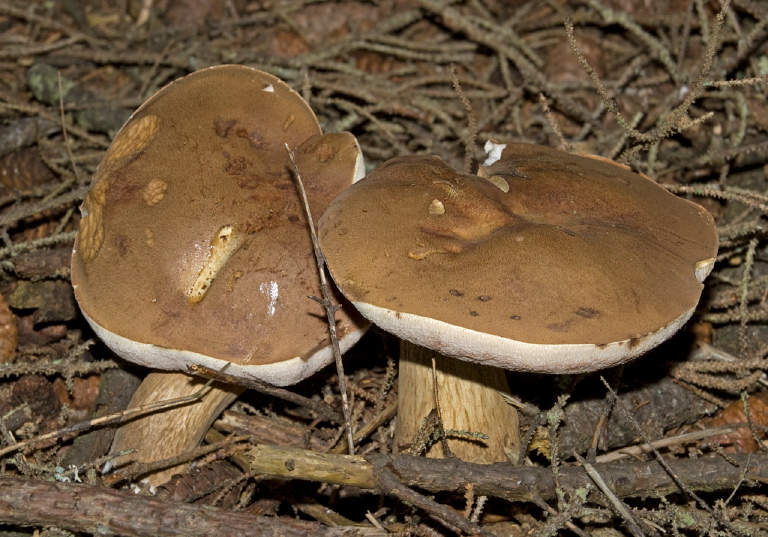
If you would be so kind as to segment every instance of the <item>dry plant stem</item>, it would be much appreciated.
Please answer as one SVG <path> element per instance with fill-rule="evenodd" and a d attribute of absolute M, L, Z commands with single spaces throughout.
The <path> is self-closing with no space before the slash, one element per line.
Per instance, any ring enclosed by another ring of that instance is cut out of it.
<path fill-rule="evenodd" d="M 293 508 L 326 525 L 332 527 L 353 527 L 358 525 L 355 522 L 337 513 L 321 504 L 307 501 L 303 502 L 297 502 L 292 504 Z"/>
<path fill-rule="evenodd" d="M 306 216 L 311 237 L 318 270 L 322 297 L 320 298 L 314 297 L 325 309 L 327 317 L 329 334 L 338 377 L 339 387 L 345 424 L 348 449 L 350 454 L 354 454 L 354 443 L 350 408 L 348 400 L 346 381 L 336 329 L 336 320 L 335 315 L 338 305 L 333 304 L 326 276 L 324 256 L 320 248 L 309 203 L 296 160 L 294 151 L 287 144 L 285 145 L 293 170 L 297 189 L 300 195 Z"/>
<path fill-rule="evenodd" d="M 469 535 L 487 537 L 493 537 L 493 535 L 483 530 L 475 523 L 467 519 L 448 507 L 442 505 L 429 498 L 414 491 L 402 484 L 391 471 L 383 467 L 377 474 L 377 486 L 381 492 L 395 497 L 411 505 L 421 508 L 435 518 L 450 527 L 453 531 L 457 528 Z"/>
<path fill-rule="evenodd" d="M 252 390 L 302 406 L 316 413 L 319 418 L 336 423 L 343 423 L 343 416 L 336 411 L 328 403 L 307 398 L 283 388 L 277 387 L 260 380 L 236 378 L 230 375 L 225 371 L 218 371 L 206 367 L 192 364 L 187 371 L 193 375 L 224 382 L 226 384 L 236 384 L 242 386 L 246 389 Z"/>
<path fill-rule="evenodd" d="M 613 452 L 602 455 L 596 457 L 595 461 L 599 463 L 605 463 L 620 460 L 634 456 L 638 456 L 651 451 L 651 446 L 657 449 L 696 441 L 716 436 L 729 434 L 741 427 L 733 424 L 727 426 L 717 427 L 695 432 L 682 434 L 674 437 L 664 438 L 653 442 L 649 445 L 644 443 L 619 449 Z"/>
<path fill-rule="evenodd" d="M 75 202 L 81 202 L 85 195 L 89 187 L 86 185 L 75 189 L 57 196 L 55 198 L 25 203 L 16 204 L 11 210 L 4 212 L 0 218 L 0 226 L 9 226 L 17 223 L 21 220 L 28 218 L 47 209 L 52 209 L 71 206 Z"/>
<path fill-rule="evenodd" d="M 354 433 L 354 442 L 359 443 L 362 439 L 366 438 L 374 432 L 379 427 L 383 425 L 395 416 L 397 412 L 397 406 L 396 403 L 386 407 L 383 411 L 372 419 L 372 420 L 361 427 Z M 330 450 L 331 453 L 342 453 L 349 450 L 345 442 L 343 443 L 339 443 Z"/>
<path fill-rule="evenodd" d="M 465 136 L 464 155 L 464 166 L 463 171 L 466 173 L 471 173 L 471 169 L 474 158 L 473 153 L 477 136 L 477 120 L 473 113 L 473 109 L 471 103 L 462 88 L 457 74 L 455 65 L 451 65 L 451 70 L 453 81 L 453 87 L 462 103 L 467 115 L 467 131 Z"/>
<path fill-rule="evenodd" d="M 138 477 L 148 474 L 153 474 L 172 466 L 179 467 L 197 459 L 203 459 L 216 453 L 213 457 L 223 458 L 226 452 L 237 465 L 236 456 L 238 447 L 234 445 L 252 440 L 247 435 L 229 436 L 210 434 L 215 429 L 209 428 L 205 438 L 208 443 L 169 459 L 165 459 L 148 463 L 135 462 L 126 467 L 124 471 L 113 471 L 101 481 L 106 486 L 111 487 L 119 483 L 133 480 Z M 162 485 L 170 485 L 172 489 L 174 480 L 170 480 Z M 202 466 L 206 465 L 205 460 L 200 460 Z M 185 477 L 181 475 L 177 477 Z"/>
<path fill-rule="evenodd" d="M 393 496 L 419 507 L 445 523 L 458 528 L 472 535 L 489 535 L 481 530 L 477 525 L 462 517 L 452 510 L 406 487 L 388 468 L 379 468 L 374 472 L 374 466 L 361 457 L 350 455 L 333 455 L 276 446 L 269 446 L 261 444 L 242 454 L 251 462 L 251 469 L 254 474 L 278 475 L 342 485 L 378 490 L 382 493 Z"/>
<path fill-rule="evenodd" d="M 77 182 L 80 183 L 80 176 L 72 150 L 72 145 L 67 134 L 67 129 L 64 110 L 64 93 L 62 89 L 62 80 L 61 73 L 59 70 L 58 75 L 59 105 L 62 132 L 67 152 L 72 168 L 73 173 Z"/>
<path fill-rule="evenodd" d="M 141 381 L 139 377 L 122 368 L 117 367 L 106 371 L 101 376 L 99 384 L 99 392 L 96 401 L 93 418 L 101 418 L 115 412 L 119 412 L 127 408 L 132 395 L 138 387 Z M 59 465 L 67 469 L 72 465 L 79 467 L 90 465 L 102 456 L 107 453 L 113 440 L 115 429 L 107 427 L 89 431 L 76 437 Z M 99 466 L 107 461 L 103 461 L 98 464 Z"/>
<path fill-rule="evenodd" d="M 448 438 L 449 448 L 456 457 L 469 462 L 484 463 L 502 462 L 510 460 L 515 464 L 520 445 L 518 415 L 516 409 L 507 403 L 499 392 L 508 394 L 509 390 L 504 371 L 442 356 L 439 353 L 402 341 L 400 351 L 398 413 L 395 441 L 397 446 L 411 443 L 416 436 L 424 419 L 433 408 L 438 408 L 444 429 L 483 433 L 489 437 L 486 441 L 467 436 Z M 441 443 L 437 442 L 426 455 L 433 457 L 444 457 Z M 436 359 L 436 391 L 433 384 L 432 357 Z M 435 404 L 434 396 L 435 390 L 439 398 L 439 405 Z"/>
<path fill-rule="evenodd" d="M 122 424 L 116 433 L 111 449 L 111 454 L 133 449 L 137 452 L 113 459 L 113 466 L 120 466 L 133 461 L 148 463 L 177 456 L 198 446 L 214 419 L 243 391 L 243 387 L 218 384 L 212 384 L 199 400 L 177 407 L 156 412 Z M 158 401 L 193 395 L 206 381 L 182 373 L 168 372 L 151 372 L 140 385 L 131 400 L 128 408 L 135 408 Z M 172 467 L 147 476 L 150 485 L 155 486 L 162 484 L 174 474 L 183 471 L 183 467 Z"/>
<path fill-rule="evenodd" d="M 636 537 L 644 537 L 645 533 L 640 527 L 628 507 L 622 502 L 605 482 L 600 474 L 596 471 L 594 467 L 578 454 L 573 454 L 582 465 L 589 476 L 595 484 L 603 493 L 607 497 L 611 504 L 624 520 L 631 533 Z"/>

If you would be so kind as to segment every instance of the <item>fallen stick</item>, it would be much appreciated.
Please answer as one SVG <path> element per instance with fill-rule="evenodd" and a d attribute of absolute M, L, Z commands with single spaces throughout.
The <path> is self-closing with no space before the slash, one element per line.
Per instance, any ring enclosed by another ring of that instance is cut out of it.
<path fill-rule="evenodd" d="M 0 520 L 4 523 L 39 527 L 48 526 L 97 535 L 120 535 L 132 537 L 174 537 L 179 536 L 254 537 L 382 537 L 388 533 L 376 528 L 354 527 L 330 528 L 319 523 L 283 518 L 259 516 L 190 504 L 182 504 L 102 487 L 81 484 L 40 481 L 26 478 L 2 477 L 0 481 Z"/>
<path fill-rule="evenodd" d="M 463 494 L 470 482 L 476 494 L 498 497 L 513 501 L 528 501 L 534 498 L 555 499 L 557 495 L 551 469 L 543 467 L 512 466 L 505 463 L 486 465 L 471 464 L 457 459 L 434 459 L 404 455 L 395 456 L 376 454 L 367 457 L 313 452 L 300 449 L 259 444 L 243 452 L 250 465 L 251 473 L 358 487 L 382 492 L 378 480 L 380 470 L 386 468 L 404 485 L 432 492 L 453 491 Z M 704 491 L 729 490 L 742 481 L 768 483 L 768 454 L 758 453 L 749 455 L 734 455 L 730 457 L 738 467 L 719 457 L 692 459 L 668 459 L 667 464 L 691 490 Z M 630 462 L 624 461 L 593 465 L 618 497 L 673 494 L 679 492 L 679 487 L 656 460 L 642 462 Z M 581 466 L 561 466 L 559 484 L 568 491 L 591 486 L 592 481 Z"/>

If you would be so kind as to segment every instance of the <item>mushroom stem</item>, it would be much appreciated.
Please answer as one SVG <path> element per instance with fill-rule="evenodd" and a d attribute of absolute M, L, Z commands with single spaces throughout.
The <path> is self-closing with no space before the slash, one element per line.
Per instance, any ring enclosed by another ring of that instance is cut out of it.
<path fill-rule="evenodd" d="M 245 388 L 215 382 L 199 399 L 174 407 L 158 411 L 121 424 L 115 435 L 110 452 L 114 453 L 135 448 L 135 452 L 112 460 L 113 466 L 122 466 L 133 461 L 149 463 L 177 456 L 197 447 L 211 424 L 221 413 Z M 206 381 L 183 373 L 169 372 L 151 372 L 142 382 L 129 403 L 129 408 L 136 408 L 145 405 L 195 394 Z M 184 471 L 183 464 L 148 474 L 147 478 L 150 486 L 157 486 L 169 480 L 171 476 Z"/>
<path fill-rule="evenodd" d="M 395 437 L 395 442 L 397 446 L 412 443 L 418 432 L 424 419 L 432 409 L 436 408 L 435 392 L 439 401 L 439 410 L 444 429 L 484 433 L 488 438 L 484 440 L 467 436 L 448 438 L 448 446 L 455 456 L 465 461 L 484 464 L 507 461 L 517 462 L 520 442 L 518 415 L 516 409 L 507 403 L 500 393 L 510 394 L 504 370 L 455 359 L 402 340 L 400 348 L 398 415 Z M 438 442 L 427 452 L 427 456 L 439 458 L 444 457 L 442 444 Z M 435 376 L 431 364 L 435 358 Z"/>

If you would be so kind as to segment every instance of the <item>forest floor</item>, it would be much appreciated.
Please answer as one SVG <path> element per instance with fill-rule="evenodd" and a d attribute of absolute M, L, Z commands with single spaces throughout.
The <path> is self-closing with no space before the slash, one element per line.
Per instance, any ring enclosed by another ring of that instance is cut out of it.
<path fill-rule="evenodd" d="M 367 1 L 277 0 L 5 0 L 0 3 L 0 260 L 0 536 L 45 535 L 490 535 L 509 536 L 768 535 L 768 442 L 768 328 L 768 258 L 766 230 L 768 199 L 768 5 L 754 0 L 645 2 L 633 0 L 389 0 Z M 206 445 L 184 458 L 196 465 L 152 494 L 132 492 L 145 469 L 126 470 L 118 477 L 102 473 L 114 429 L 91 419 L 122 412 L 145 369 L 127 364 L 101 344 L 80 313 L 70 284 L 70 256 L 90 180 L 116 132 L 138 106 L 168 83 L 197 70 L 221 64 L 244 64 L 281 77 L 310 104 L 325 132 L 349 131 L 358 138 L 369 172 L 391 157 L 413 154 L 436 154 L 457 169 L 476 170 L 485 141 L 524 142 L 610 158 L 652 178 L 671 192 L 705 206 L 716 219 L 721 246 L 694 317 L 668 342 L 627 365 L 586 375 L 560 376 L 515 373 L 512 393 L 519 403 L 526 450 L 520 464 L 481 465 L 392 454 L 397 395 L 397 340 L 373 329 L 344 358 L 355 443 L 354 455 L 347 454 L 338 379 L 332 366 L 288 390 L 248 390 L 214 424 Z"/>

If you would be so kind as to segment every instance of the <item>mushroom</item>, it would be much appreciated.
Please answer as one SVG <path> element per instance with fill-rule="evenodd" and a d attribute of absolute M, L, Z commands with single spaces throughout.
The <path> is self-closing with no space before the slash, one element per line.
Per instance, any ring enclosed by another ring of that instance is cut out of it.
<path fill-rule="evenodd" d="M 691 317 L 717 253 L 717 233 L 711 216 L 703 207 L 672 195 L 645 176 L 606 159 L 573 155 L 537 145 L 511 144 L 498 151 L 500 144 L 492 144 L 490 155 L 477 176 L 458 172 L 437 157 L 409 156 L 392 159 L 336 197 L 319 222 L 319 238 L 330 272 L 339 288 L 367 319 L 402 339 L 396 444 L 410 443 L 430 409 L 437 408 L 446 429 L 484 433 L 488 439 L 464 436 L 450 439 L 449 448 L 462 459 L 482 463 L 517 459 L 519 444 L 517 414 L 498 393 L 508 390 L 505 370 L 560 374 L 588 372 L 624 363 L 666 340 Z M 436 363 L 436 385 L 433 389 L 432 359 Z M 437 443 L 430 454 L 441 455 L 441 446 Z"/>
<path fill-rule="evenodd" d="M 131 407 L 196 392 L 203 383 L 184 373 L 192 363 L 218 371 L 228 364 L 227 374 L 237 378 L 262 380 L 278 386 L 293 385 L 333 361 L 323 308 L 306 296 L 319 294 L 318 274 L 304 211 L 293 182 L 286 145 L 294 149 L 311 205 L 319 215 L 335 195 L 362 175 L 362 157 L 354 136 L 348 133 L 322 135 L 316 118 L 302 98 L 280 79 L 249 67 L 230 65 L 200 70 L 164 87 L 139 108 L 118 133 L 97 170 L 81 209 L 82 217 L 72 256 L 72 283 L 83 314 L 102 341 L 126 360 L 165 372 L 150 373 L 131 401 Z M 115 465 L 131 460 L 152 461 L 172 457 L 196 446 L 217 414 L 237 396 L 241 388 L 217 385 L 200 401 L 121 425 L 111 450 L 115 453 L 134 447 L 138 452 L 116 460 Z M 350 307 L 339 311 L 337 326 L 342 352 L 359 339 L 368 324 Z M 173 474 L 174 468 L 151 476 L 150 484 L 158 484 Z"/>

